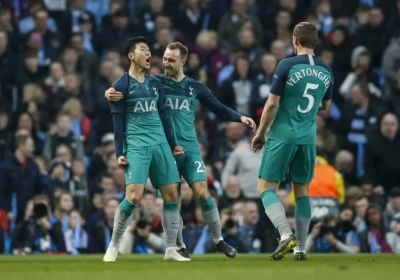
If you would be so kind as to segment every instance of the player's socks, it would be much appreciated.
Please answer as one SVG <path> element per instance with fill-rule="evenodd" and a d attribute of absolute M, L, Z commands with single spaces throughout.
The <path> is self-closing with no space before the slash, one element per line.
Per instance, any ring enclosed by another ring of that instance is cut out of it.
<path fill-rule="evenodd" d="M 127 228 L 131 222 L 134 210 L 136 209 L 137 205 L 124 198 L 124 199 L 119 205 L 116 212 L 114 220 L 114 226 L 110 246 L 118 248 L 122 236 Z"/>
<path fill-rule="evenodd" d="M 213 238 L 214 243 L 216 244 L 220 241 L 223 240 L 221 233 L 221 226 L 219 213 L 215 203 L 212 197 L 210 195 L 207 199 L 203 200 L 199 200 L 201 208 L 203 218 L 205 222 L 208 226 Z"/>
<path fill-rule="evenodd" d="M 304 248 L 305 244 L 308 234 L 311 218 L 312 213 L 311 210 L 311 205 L 309 196 L 301 196 L 303 197 L 299 197 L 296 199 L 295 214 L 295 232 L 296 236 L 299 240 L 298 249 L 304 251 Z"/>
<path fill-rule="evenodd" d="M 178 200 L 170 202 L 165 202 L 164 200 L 163 207 L 163 212 L 162 223 L 166 237 L 165 236 L 166 248 L 176 248 L 176 243 L 179 230 L 180 218 L 179 210 L 178 205 Z"/>
<path fill-rule="evenodd" d="M 180 214 L 179 219 L 180 217 L 179 229 L 177 238 L 176 242 L 176 246 L 179 248 L 186 248 L 186 247 L 183 241 L 183 237 L 182 233 L 183 227 L 183 220 Z"/>
<path fill-rule="evenodd" d="M 282 241 L 288 237 L 292 234 L 285 212 L 284 206 L 274 190 L 265 190 L 260 196 L 264 206 L 267 215 L 273 224 L 278 230 L 280 234 Z"/>

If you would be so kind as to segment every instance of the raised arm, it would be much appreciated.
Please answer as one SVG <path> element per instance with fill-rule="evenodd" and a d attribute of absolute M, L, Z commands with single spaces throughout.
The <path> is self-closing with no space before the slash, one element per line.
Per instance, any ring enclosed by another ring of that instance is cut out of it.
<path fill-rule="evenodd" d="M 196 94 L 201 104 L 202 104 L 209 110 L 217 115 L 220 119 L 224 121 L 237 122 L 241 122 L 245 124 L 255 130 L 255 122 L 250 118 L 243 116 L 219 102 L 218 100 L 212 93 L 204 84 L 200 84 L 199 90 Z"/>
<path fill-rule="evenodd" d="M 174 151 L 175 147 L 177 147 L 177 145 L 173 136 L 173 134 L 172 129 L 166 114 L 165 107 L 165 97 L 162 85 L 160 84 L 158 87 L 158 96 L 159 94 L 158 103 L 158 110 L 159 114 L 164 130 L 168 143 L 169 144 L 172 151 Z"/>

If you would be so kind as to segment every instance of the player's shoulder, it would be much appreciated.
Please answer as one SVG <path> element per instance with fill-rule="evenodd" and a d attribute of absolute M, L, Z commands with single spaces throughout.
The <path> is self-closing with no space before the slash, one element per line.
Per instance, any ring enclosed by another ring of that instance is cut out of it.
<path fill-rule="evenodd" d="M 156 75 L 158 76 L 154 75 L 155 76 L 147 75 L 146 73 L 146 80 L 151 83 L 159 85 L 163 84 L 162 83 L 159 77 L 160 76 L 162 75 Z"/>
<path fill-rule="evenodd" d="M 186 76 L 185 81 L 185 83 L 191 87 L 196 88 L 200 90 L 204 90 L 207 89 L 207 86 L 202 82 L 194 79 L 190 77 Z"/>
<path fill-rule="evenodd" d="M 320 57 L 314 56 L 314 61 L 315 65 L 322 67 L 329 71 L 331 74 L 332 72 L 332 71 L 331 67 L 319 58 Z"/>
<path fill-rule="evenodd" d="M 118 91 L 123 91 L 127 85 L 128 79 L 129 78 L 127 72 L 126 72 L 118 78 L 117 79 L 112 85 L 112 87 Z"/>

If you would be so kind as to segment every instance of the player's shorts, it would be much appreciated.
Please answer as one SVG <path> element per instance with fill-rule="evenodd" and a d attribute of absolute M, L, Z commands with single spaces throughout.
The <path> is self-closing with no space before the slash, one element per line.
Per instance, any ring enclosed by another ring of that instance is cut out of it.
<path fill-rule="evenodd" d="M 268 140 L 263 150 L 258 174 L 259 178 L 269 181 L 285 181 L 286 174 L 289 172 L 289 180 L 295 183 L 305 184 L 311 182 L 314 176 L 314 172 L 316 155 L 316 145 L 297 145 L 281 143 L 281 142 L 273 140 Z"/>
<path fill-rule="evenodd" d="M 202 181 L 207 181 L 207 174 L 205 166 L 202 157 L 201 152 L 198 150 L 191 151 L 185 152 L 184 156 L 176 160 L 176 164 L 180 175 L 186 180 L 191 188 L 195 182 Z M 179 196 L 181 192 L 181 187 L 179 183 L 178 190 Z M 157 195 L 159 197 L 161 197 L 161 194 L 158 190 Z"/>
<path fill-rule="evenodd" d="M 131 149 L 129 158 L 127 156 L 128 165 L 125 171 L 125 175 L 126 185 L 132 184 L 136 183 L 146 185 L 148 176 L 149 176 L 154 188 L 160 188 L 160 187 L 180 182 L 180 177 L 175 163 L 175 159 L 168 144 L 166 143 L 156 145 Z"/>

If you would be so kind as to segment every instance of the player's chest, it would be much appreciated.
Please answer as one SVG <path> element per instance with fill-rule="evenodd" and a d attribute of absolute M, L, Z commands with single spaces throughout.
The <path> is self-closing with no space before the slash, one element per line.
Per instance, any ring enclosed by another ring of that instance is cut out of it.
<path fill-rule="evenodd" d="M 189 86 L 184 86 L 164 85 L 165 101 L 165 106 L 166 110 L 176 110 L 190 112 L 194 112 L 198 104 L 198 101 L 196 97 L 196 91 L 193 87 Z"/>
<path fill-rule="evenodd" d="M 129 112 L 138 113 L 142 113 L 156 111 L 158 110 L 157 104 L 159 96 L 158 95 L 158 91 L 157 87 L 150 85 L 138 84 L 140 85 L 130 85 L 129 88 L 128 93 L 126 97 L 126 107 Z"/>

